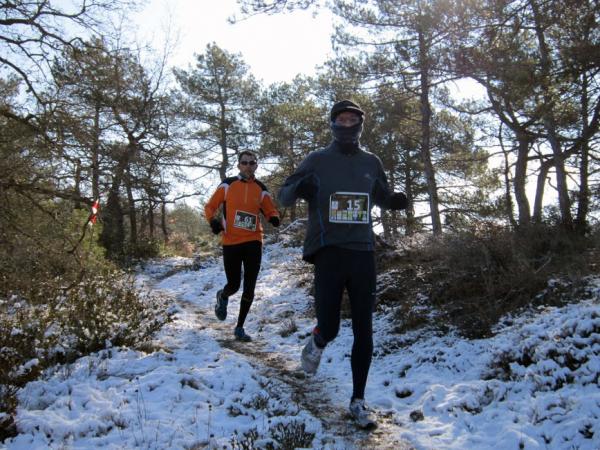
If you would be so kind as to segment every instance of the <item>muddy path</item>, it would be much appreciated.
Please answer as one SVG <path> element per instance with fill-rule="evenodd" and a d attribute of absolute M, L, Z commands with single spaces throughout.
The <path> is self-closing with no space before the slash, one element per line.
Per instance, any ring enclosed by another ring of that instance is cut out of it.
<path fill-rule="evenodd" d="M 332 404 L 329 393 L 334 391 L 336 380 L 307 376 L 300 367 L 298 355 L 284 355 L 265 350 L 265 344 L 258 339 L 248 343 L 235 340 L 232 335 L 231 324 L 215 322 L 211 311 L 204 311 L 188 302 L 179 302 L 183 308 L 193 308 L 200 328 L 211 327 L 220 331 L 223 337 L 217 339 L 221 346 L 244 356 L 249 363 L 264 377 L 275 382 L 265 387 L 272 395 L 277 396 L 280 389 L 285 389 L 299 407 L 310 412 L 312 416 L 318 419 L 326 432 L 345 441 L 348 449 L 410 450 L 414 448 L 406 441 L 390 440 L 390 436 L 398 436 L 398 429 L 392 417 L 378 414 L 378 429 L 371 431 L 361 430 L 353 423 L 345 408 L 341 409 Z"/>
<path fill-rule="evenodd" d="M 344 441 L 344 449 L 405 450 L 415 449 L 409 443 L 392 437 L 400 435 L 400 428 L 392 416 L 377 413 L 378 428 L 371 431 L 362 430 L 353 423 L 345 406 L 340 408 L 331 401 L 331 393 L 335 391 L 336 380 L 308 376 L 300 368 L 299 355 L 282 354 L 266 349 L 266 344 L 260 337 L 250 342 L 240 342 L 233 338 L 231 323 L 217 321 L 212 310 L 207 310 L 176 296 L 173 298 L 187 314 L 194 317 L 197 333 L 207 329 L 216 334 L 216 339 L 222 347 L 243 356 L 257 371 L 262 376 L 271 381 L 264 387 L 272 397 L 280 398 L 285 391 L 286 396 L 290 396 L 299 409 L 305 410 L 321 422 L 325 434 L 336 438 L 339 446 L 339 441 Z M 159 281 L 175 274 L 178 270 L 161 276 L 153 281 Z"/>

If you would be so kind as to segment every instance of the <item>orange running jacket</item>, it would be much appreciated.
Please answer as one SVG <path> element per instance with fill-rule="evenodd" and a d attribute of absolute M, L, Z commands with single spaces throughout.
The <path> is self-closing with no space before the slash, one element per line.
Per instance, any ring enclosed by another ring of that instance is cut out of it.
<path fill-rule="evenodd" d="M 279 216 L 271 196 L 264 184 L 255 179 L 243 179 L 240 175 L 223 180 L 206 205 L 204 210 L 206 219 L 210 222 L 215 216 L 220 206 L 223 205 L 223 217 L 222 222 L 224 229 L 222 240 L 222 245 L 233 245 L 251 241 L 262 241 L 263 229 L 259 216 L 259 212 L 263 214 L 267 220 L 274 216 Z"/>

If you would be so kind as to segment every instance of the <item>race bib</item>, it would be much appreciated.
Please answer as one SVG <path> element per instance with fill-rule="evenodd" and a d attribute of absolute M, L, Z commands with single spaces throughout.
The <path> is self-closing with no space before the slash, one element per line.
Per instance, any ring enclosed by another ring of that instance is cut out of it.
<path fill-rule="evenodd" d="M 369 224 L 369 194 L 356 192 L 337 192 L 330 195 L 329 212 L 329 221 L 334 223 L 357 224 Z"/>
<path fill-rule="evenodd" d="M 235 214 L 233 227 L 244 229 L 250 231 L 256 231 L 258 218 L 256 215 L 242 211 L 237 210 Z"/>

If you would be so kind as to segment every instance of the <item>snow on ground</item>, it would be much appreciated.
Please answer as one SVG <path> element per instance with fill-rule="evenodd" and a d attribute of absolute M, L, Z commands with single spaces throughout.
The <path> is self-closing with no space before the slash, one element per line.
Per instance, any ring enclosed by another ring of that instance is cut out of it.
<path fill-rule="evenodd" d="M 302 267 L 299 249 L 269 243 L 265 248 L 256 299 L 244 328 L 255 340 L 248 345 L 234 341 L 232 334 L 239 305 L 239 293 L 231 298 L 227 320 L 219 323 L 212 312 L 216 292 L 225 282 L 220 259 L 206 261 L 199 270 L 175 270 L 191 264 L 190 260 L 174 258 L 146 265 L 138 281 L 169 294 L 178 308 L 174 321 L 165 326 L 154 342 L 155 351 L 143 352 L 115 347 L 51 370 L 44 379 L 30 383 L 20 391 L 17 419 L 19 435 L 3 444 L 6 449 L 114 449 L 289 448 L 293 445 L 308 448 L 346 449 L 357 448 L 473 449 L 600 449 L 600 280 L 592 280 L 590 299 L 563 307 L 545 308 L 505 321 L 490 340 L 465 340 L 451 333 L 443 335 L 422 331 L 394 335 L 390 308 L 379 308 L 375 320 L 375 352 L 366 393 L 367 402 L 378 411 L 381 427 L 372 435 L 349 426 L 345 412 L 351 392 L 350 353 L 352 338 L 349 321 L 344 320 L 338 337 L 326 350 L 317 376 L 305 378 L 299 368 L 299 354 L 313 325 L 308 288 L 311 277 Z"/>

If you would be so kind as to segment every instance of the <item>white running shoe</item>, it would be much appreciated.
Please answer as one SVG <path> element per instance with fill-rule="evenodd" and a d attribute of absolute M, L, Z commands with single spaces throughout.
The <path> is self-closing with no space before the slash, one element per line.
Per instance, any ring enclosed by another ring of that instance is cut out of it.
<path fill-rule="evenodd" d="M 355 399 L 350 402 L 349 410 L 352 417 L 360 428 L 371 430 L 377 428 L 377 424 L 376 419 L 374 414 L 365 404 L 364 399 Z"/>
<path fill-rule="evenodd" d="M 312 375 L 316 373 L 320 362 L 323 351 L 323 349 L 318 347 L 315 342 L 314 334 L 311 333 L 310 339 L 303 349 L 301 356 L 301 365 L 303 370 L 307 373 Z"/>

